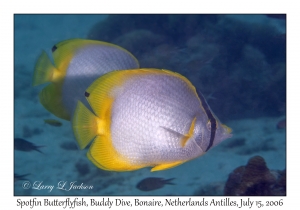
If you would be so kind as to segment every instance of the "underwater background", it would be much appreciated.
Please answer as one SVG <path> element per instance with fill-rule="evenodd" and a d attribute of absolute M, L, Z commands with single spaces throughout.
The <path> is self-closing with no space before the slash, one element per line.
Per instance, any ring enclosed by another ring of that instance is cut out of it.
<path fill-rule="evenodd" d="M 262 192 L 266 195 L 285 195 L 286 139 L 286 15 L 280 15 L 118 15 L 30 15 L 16 14 L 14 18 L 14 138 L 22 138 L 40 147 L 39 151 L 24 151 L 14 150 L 14 173 L 18 175 L 14 183 L 14 195 L 223 195 L 237 195 L 237 190 L 240 194 L 251 195 Z M 233 136 L 212 149 L 204 155 L 177 167 L 164 171 L 152 172 L 147 168 L 131 172 L 111 172 L 98 169 L 86 157 L 87 150 L 79 151 L 76 146 L 70 122 L 61 120 L 50 113 L 39 103 L 38 96 L 43 86 L 32 87 L 32 79 L 35 63 L 43 49 L 50 55 L 52 46 L 61 41 L 72 38 L 94 39 L 114 43 L 130 51 L 139 61 L 141 67 L 159 68 L 175 71 L 187 77 L 204 96 L 216 116 L 233 130 Z M 32 184 L 37 181 L 42 185 L 56 185 L 61 182 L 74 182 L 94 187 L 90 189 L 70 190 L 26 189 L 21 185 L 27 180 Z M 142 191 L 136 187 L 138 182 L 149 177 L 159 177 L 172 180 L 173 185 L 167 185 L 152 191 Z M 63 125 L 55 126 L 45 123 L 44 119 L 58 119 Z M 258 179 L 256 173 L 257 168 L 265 168 L 259 176 L 272 178 Z M 19 176 L 27 174 L 25 180 L 18 180 Z M 247 182 L 254 183 L 251 189 L 247 188 Z"/>

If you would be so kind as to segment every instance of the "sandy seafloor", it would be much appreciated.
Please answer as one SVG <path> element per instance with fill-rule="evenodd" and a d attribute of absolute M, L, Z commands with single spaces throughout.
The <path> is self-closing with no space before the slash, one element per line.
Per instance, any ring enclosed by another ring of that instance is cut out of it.
<path fill-rule="evenodd" d="M 205 155 L 175 168 L 151 173 L 149 167 L 131 172 L 110 172 L 102 171 L 89 162 L 85 155 L 87 151 L 71 150 L 65 150 L 60 145 L 66 142 L 75 142 L 70 123 L 64 120 L 62 127 L 54 127 L 44 123 L 43 119 L 50 118 L 58 119 L 44 109 L 38 100 L 38 93 L 44 86 L 32 87 L 31 80 L 35 63 L 39 54 L 44 50 L 49 54 L 52 46 L 60 41 L 71 38 L 85 38 L 89 29 L 105 16 L 97 15 L 70 15 L 62 17 L 62 15 L 48 15 L 42 16 L 23 15 L 15 17 L 14 36 L 14 79 L 14 88 L 15 92 L 14 103 L 14 138 L 23 138 L 37 145 L 45 145 L 41 150 L 44 154 L 34 151 L 30 152 L 14 151 L 14 172 L 18 174 L 31 174 L 26 177 L 32 183 L 39 181 L 44 185 L 52 185 L 57 186 L 60 181 L 70 182 L 74 181 L 78 184 L 92 185 L 94 189 L 84 190 L 67 190 L 54 189 L 50 192 L 45 189 L 22 189 L 22 181 L 14 182 L 14 195 L 122 195 L 191 195 L 204 193 L 214 188 L 220 191 L 224 186 L 230 172 L 239 166 L 247 164 L 248 159 L 256 155 L 262 156 L 265 160 L 269 169 L 282 170 L 286 168 L 286 133 L 285 129 L 278 130 L 275 125 L 286 116 L 256 118 L 230 121 L 225 122 L 233 131 L 233 137 L 212 149 Z M 141 179 L 152 177 L 175 178 L 174 185 L 168 185 L 158 190 L 146 192 L 138 190 L 135 186 Z M 244 146 L 231 148 L 226 146 L 230 141 L 239 138 L 247 139 Z M 89 173 L 81 176 L 76 168 L 76 163 L 88 164 Z M 264 150 L 265 146 L 270 149 Z M 247 154 L 250 149 L 252 153 Z"/>

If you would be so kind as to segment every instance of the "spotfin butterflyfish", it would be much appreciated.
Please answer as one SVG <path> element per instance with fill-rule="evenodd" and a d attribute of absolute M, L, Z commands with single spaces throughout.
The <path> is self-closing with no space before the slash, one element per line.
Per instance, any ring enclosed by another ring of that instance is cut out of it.
<path fill-rule="evenodd" d="M 78 102 L 72 121 L 72 128 L 79 146 L 82 150 L 92 141 L 87 156 L 91 162 L 101 169 L 112 171 L 131 171 L 146 167 L 152 167 L 151 171 L 157 171 L 172 168 L 202 155 L 225 139 L 231 137 L 231 129 L 220 122 L 213 114 L 201 93 L 197 94 L 196 89 L 187 78 L 177 73 L 168 70 L 146 69 L 134 69 L 109 72 L 93 82 L 85 92 L 85 96 L 93 111 L 90 111 L 82 102 Z"/>
<path fill-rule="evenodd" d="M 128 51 L 116 45 L 99 41 L 79 39 L 72 39 L 63 41 L 53 46 L 52 51 L 54 65 L 50 60 L 46 53 L 47 52 L 42 52 L 35 66 L 33 81 L 33 86 L 51 82 L 39 93 L 39 99 L 42 105 L 50 112 L 58 117 L 66 120 L 70 120 L 76 107 L 77 101 L 80 100 L 87 106 L 88 106 L 83 94 L 86 89 L 96 78 L 110 71 L 125 69 L 134 69 L 139 67 L 139 63 L 135 57 Z"/>

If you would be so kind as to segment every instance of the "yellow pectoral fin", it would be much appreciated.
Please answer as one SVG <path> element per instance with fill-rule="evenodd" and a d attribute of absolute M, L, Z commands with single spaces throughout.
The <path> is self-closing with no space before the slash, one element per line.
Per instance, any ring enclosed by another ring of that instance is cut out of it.
<path fill-rule="evenodd" d="M 130 171 L 139 169 L 144 167 L 146 166 L 136 165 L 130 164 L 130 162 L 116 151 L 111 141 L 110 136 L 108 133 L 107 135 L 105 135 L 97 136 L 93 142 L 87 154 L 87 156 L 93 164 L 94 164 L 98 167 L 104 170 L 113 171 Z"/>
<path fill-rule="evenodd" d="M 181 141 L 181 146 L 184 147 L 189 139 L 192 137 L 194 130 L 196 120 L 196 116 L 192 121 L 191 126 L 190 124 L 190 128 L 187 134 L 185 134 Z"/>
<path fill-rule="evenodd" d="M 78 101 L 77 105 L 72 121 L 72 126 L 75 137 L 80 149 L 84 149 L 95 137 L 98 133 L 98 125 L 97 123 L 99 119 L 87 108 L 84 106 L 82 102 Z"/>
<path fill-rule="evenodd" d="M 152 168 L 151 171 L 152 172 L 156 171 L 169 169 L 175 167 L 184 163 L 185 162 L 187 161 L 175 161 L 177 162 L 170 163 L 166 163 L 158 165 Z"/>
<path fill-rule="evenodd" d="M 36 63 L 34 71 L 33 80 L 33 86 L 34 86 L 46 83 L 46 82 L 50 82 L 52 81 L 54 72 L 58 70 L 54 67 L 46 53 L 44 50 L 38 59 L 38 60 Z"/>
<path fill-rule="evenodd" d="M 39 95 L 39 99 L 41 104 L 50 112 L 58 117 L 66 120 L 70 120 L 70 115 L 67 109 L 65 109 L 62 101 L 61 94 L 61 88 L 59 84 L 57 84 L 51 83 L 42 90 Z"/>

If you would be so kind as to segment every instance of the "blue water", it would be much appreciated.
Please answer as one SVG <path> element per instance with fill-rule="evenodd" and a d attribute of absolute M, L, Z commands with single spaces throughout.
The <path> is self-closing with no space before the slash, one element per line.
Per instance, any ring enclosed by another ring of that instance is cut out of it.
<path fill-rule="evenodd" d="M 286 20 L 260 15 L 141 15 L 112 16 L 104 15 L 14 15 L 14 138 L 23 138 L 37 145 L 46 146 L 41 148 L 44 154 L 34 151 L 28 152 L 14 151 L 14 172 L 20 175 L 26 174 L 32 186 L 25 190 L 22 186 L 24 181 L 20 180 L 14 183 L 14 195 L 195 195 L 220 195 L 230 172 L 239 166 L 245 165 L 250 157 L 261 154 L 270 169 L 282 170 L 286 167 L 285 128 L 278 130 L 275 125 L 286 116 Z M 70 38 L 80 38 L 95 39 L 115 43 L 130 51 L 140 62 L 141 67 L 148 67 L 166 69 L 178 72 L 188 78 L 198 90 L 202 92 L 216 116 L 225 124 L 233 129 L 233 137 L 210 151 L 203 156 L 173 169 L 151 173 L 148 167 L 137 171 L 120 173 L 102 171 L 89 162 L 85 155 L 86 151 L 70 150 L 74 139 L 70 123 L 62 120 L 63 124 L 60 128 L 43 123 L 46 118 L 58 119 L 42 107 L 38 100 L 38 94 L 44 86 L 31 87 L 34 64 L 43 49 L 50 55 L 52 46 L 57 43 Z M 140 191 L 134 187 L 139 181 L 150 176 L 169 178 L 175 178 L 176 185 L 168 185 L 158 190 L 146 192 Z M 75 180 L 78 185 L 83 183 L 94 188 L 84 190 L 42 189 L 51 186 L 57 187 L 58 183 L 69 183 Z M 238 139 L 245 139 L 243 145 L 230 148 L 225 144 Z"/>

